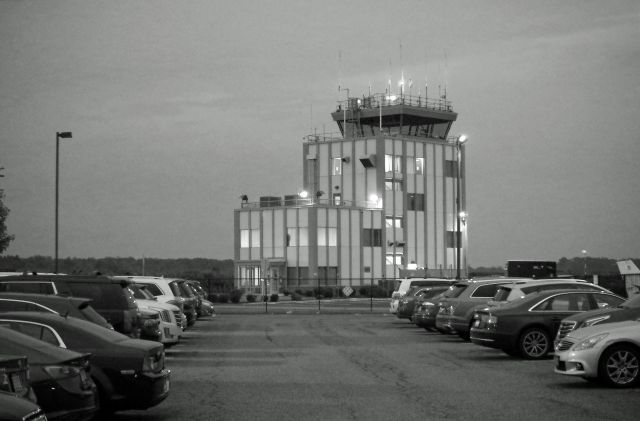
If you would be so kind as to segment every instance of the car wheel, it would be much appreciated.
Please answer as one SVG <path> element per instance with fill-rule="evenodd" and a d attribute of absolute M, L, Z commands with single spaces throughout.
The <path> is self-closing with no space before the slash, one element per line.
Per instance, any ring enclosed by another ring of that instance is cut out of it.
<path fill-rule="evenodd" d="M 522 356 L 527 359 L 540 359 L 545 357 L 551 349 L 551 342 L 549 334 L 545 330 L 538 328 L 530 328 L 523 332 L 519 341 L 519 350 Z"/>
<path fill-rule="evenodd" d="M 599 377 L 607 384 L 611 386 L 621 388 L 634 386 L 640 382 L 640 351 L 628 345 L 616 345 L 606 350 L 601 357 L 599 363 Z"/>

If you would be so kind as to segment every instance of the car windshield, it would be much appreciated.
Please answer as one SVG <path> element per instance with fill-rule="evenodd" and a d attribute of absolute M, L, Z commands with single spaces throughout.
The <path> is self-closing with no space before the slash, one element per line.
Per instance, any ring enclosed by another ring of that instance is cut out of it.
<path fill-rule="evenodd" d="M 143 286 L 135 285 L 130 285 L 129 288 L 135 298 L 138 299 L 153 300 L 155 299 L 154 295 L 147 291 Z"/>
<path fill-rule="evenodd" d="M 640 294 L 636 294 L 623 303 L 622 302 L 621 307 L 630 308 L 636 308 L 640 307 Z"/>
<path fill-rule="evenodd" d="M 467 285 L 465 284 L 455 284 L 452 286 L 444 293 L 442 295 L 443 298 L 455 298 L 459 296 L 467 287 Z"/>
<path fill-rule="evenodd" d="M 80 308 L 80 310 L 88 321 L 104 326 L 109 324 L 106 319 L 97 312 L 91 305 L 89 305 Z"/>
<path fill-rule="evenodd" d="M 179 283 L 179 286 L 183 294 L 183 296 L 194 297 L 194 295 L 187 284 L 183 282 L 184 283 Z"/>
<path fill-rule="evenodd" d="M 493 298 L 493 301 L 507 301 L 509 295 L 511 291 L 511 288 L 507 287 L 499 287 L 495 294 Z"/>
<path fill-rule="evenodd" d="M 184 296 L 184 294 L 182 293 L 178 283 L 178 282 L 173 281 L 175 282 L 170 282 L 169 285 L 172 291 L 175 296 Z"/>
<path fill-rule="evenodd" d="M 441 288 L 433 288 L 435 289 L 430 289 L 422 292 L 421 297 L 423 299 L 425 299 L 432 298 L 443 293 L 443 289 Z"/>

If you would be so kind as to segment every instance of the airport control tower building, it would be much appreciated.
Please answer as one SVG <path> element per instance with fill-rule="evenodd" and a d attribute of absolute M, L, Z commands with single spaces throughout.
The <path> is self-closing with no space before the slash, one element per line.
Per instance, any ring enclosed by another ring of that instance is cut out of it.
<path fill-rule="evenodd" d="M 380 94 L 346 98 L 331 115 L 340 133 L 305 136 L 303 144 L 302 194 L 261 197 L 258 202 L 243 201 L 240 208 L 234 210 L 235 233 L 234 252 L 236 287 L 251 293 L 266 294 L 323 287 L 337 288 L 369 286 L 408 276 L 463 278 L 467 275 L 467 231 L 465 187 L 465 136 L 451 136 L 451 127 L 457 116 L 447 99 L 429 99 L 401 94 Z"/>

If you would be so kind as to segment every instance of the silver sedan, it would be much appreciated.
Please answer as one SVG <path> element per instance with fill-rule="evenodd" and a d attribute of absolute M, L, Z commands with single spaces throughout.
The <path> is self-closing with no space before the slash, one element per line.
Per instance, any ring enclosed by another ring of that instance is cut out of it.
<path fill-rule="evenodd" d="M 613 387 L 631 387 L 640 384 L 640 320 L 629 321 L 592 326 L 578 329 L 570 333 L 557 343 L 555 351 L 555 372 L 566 375 L 579 376 L 589 380 L 595 379 Z"/>

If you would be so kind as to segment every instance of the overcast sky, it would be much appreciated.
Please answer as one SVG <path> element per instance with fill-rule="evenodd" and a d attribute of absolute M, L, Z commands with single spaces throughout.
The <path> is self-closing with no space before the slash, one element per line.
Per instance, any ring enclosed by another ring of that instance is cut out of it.
<path fill-rule="evenodd" d="M 60 141 L 60 257 L 95 257 L 118 256 L 233 258 L 233 212 L 244 193 L 253 201 L 262 196 L 296 194 L 302 181 L 302 137 L 314 131 L 337 132 L 330 115 L 341 97 L 337 86 L 349 89 L 352 96 L 384 91 L 388 80 L 413 79 L 413 94 L 428 81 L 430 97 L 445 91 L 459 117 L 450 134 L 468 134 L 469 263 L 473 266 L 501 265 L 510 259 L 555 259 L 580 256 L 583 249 L 592 257 L 640 258 L 640 3 L 636 0 L 453 1 L 295 0 L 254 1 L 174 0 L 122 1 L 112 0 L 0 1 L 0 167 L 4 167 L 0 181 L 10 213 L 7 230 L 17 237 L 5 254 L 24 256 L 54 255 L 55 165 L 55 132 L 73 131 L 73 138 Z"/>

